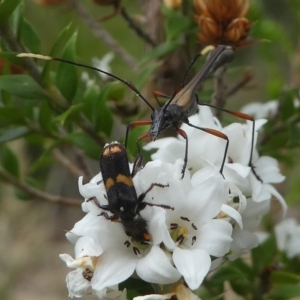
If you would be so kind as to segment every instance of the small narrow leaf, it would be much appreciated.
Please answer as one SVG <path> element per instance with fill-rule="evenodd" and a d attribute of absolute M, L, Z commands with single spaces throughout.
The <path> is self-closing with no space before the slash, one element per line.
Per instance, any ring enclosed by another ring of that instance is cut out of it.
<path fill-rule="evenodd" d="M 9 19 L 11 15 L 17 7 L 21 2 L 21 0 L 3 0 L 0 4 L 0 22 L 1 24 L 6 23 Z"/>
<path fill-rule="evenodd" d="M 49 104 L 46 100 L 42 100 L 41 103 L 39 111 L 38 121 L 40 125 L 44 130 L 49 131 L 51 127 L 52 126 L 53 126 L 52 122 L 53 118 L 53 112 Z"/>
<path fill-rule="evenodd" d="M 40 49 L 41 43 L 39 38 L 36 32 L 29 22 L 25 21 L 27 20 L 22 19 L 21 28 L 21 35 L 20 35 L 22 43 L 33 53 L 40 53 Z"/>
<path fill-rule="evenodd" d="M 1 163 L 4 169 L 8 172 L 15 177 L 19 177 L 19 163 L 17 157 L 14 153 L 7 145 L 3 145 L 1 148 Z"/>
<path fill-rule="evenodd" d="M 296 284 L 300 283 L 300 275 L 292 273 L 280 271 L 274 271 L 271 276 L 272 282 L 278 284 Z"/>
<path fill-rule="evenodd" d="M 53 46 L 50 52 L 50 56 L 56 56 L 59 50 L 70 38 L 72 34 L 71 24 L 67 25 L 69 26 L 64 27 L 60 33 L 59 33 L 58 37 Z M 43 71 L 42 78 L 43 76 L 43 80 L 48 81 L 50 77 L 50 66 L 55 62 L 51 61 L 46 61 Z"/>
<path fill-rule="evenodd" d="M 100 155 L 101 149 L 101 147 L 92 139 L 84 133 L 82 132 L 74 132 L 69 135 L 68 134 L 68 139 L 74 144 L 79 147 L 90 157 L 98 160 Z"/>
<path fill-rule="evenodd" d="M 55 117 L 55 121 L 59 122 L 63 125 L 67 119 L 72 118 L 77 118 L 78 114 L 81 112 L 82 112 L 84 104 L 82 103 L 78 103 L 80 104 L 73 105 L 66 111 L 56 118 Z"/>
<path fill-rule="evenodd" d="M 77 87 L 77 71 L 75 66 L 61 62 L 58 67 L 56 80 L 58 87 L 66 99 L 70 102 L 72 102 L 71 101 L 75 95 Z M 75 52 L 77 36 L 77 33 L 74 33 L 66 45 L 63 51 L 62 58 L 67 59 L 65 60 L 75 61 Z"/>
<path fill-rule="evenodd" d="M 24 136 L 31 132 L 30 131 L 27 127 L 22 126 L 20 127 L 14 128 L 6 131 L 1 135 L 0 133 L 0 144 L 3 143 L 10 141 L 15 140 Z"/>
<path fill-rule="evenodd" d="M 18 96 L 22 98 L 33 99 L 43 98 L 45 97 L 45 93 L 44 91 L 30 76 L 26 75 L 6 75 L 4 76 L 0 76 L 0 89 L 3 89 L 9 92 L 14 95 Z"/>
<path fill-rule="evenodd" d="M 188 29 L 191 25 L 191 23 L 190 19 L 183 15 L 182 14 L 179 10 L 166 10 L 168 9 L 164 10 L 168 13 L 166 15 L 165 29 L 167 36 L 167 40 L 170 41 L 177 39 L 181 34 L 186 33 Z"/>
<path fill-rule="evenodd" d="M 17 107 L 0 107 L 0 126 L 5 126 L 19 124 L 17 125 L 24 124 L 25 122 L 25 116 L 23 111 Z M 1 78 L 0 76 L 0 80 L 1 82 Z"/>
<path fill-rule="evenodd" d="M 300 296 L 300 284 L 294 285 L 288 284 L 290 285 L 281 285 L 274 288 L 271 292 L 269 296 L 269 299 L 289 299 Z"/>
<path fill-rule="evenodd" d="M 161 44 L 155 48 L 141 60 L 140 65 L 144 64 L 152 60 L 159 58 L 168 54 L 172 52 L 179 47 L 182 43 L 181 41 L 177 40 L 173 41 L 169 41 L 162 44 Z"/>

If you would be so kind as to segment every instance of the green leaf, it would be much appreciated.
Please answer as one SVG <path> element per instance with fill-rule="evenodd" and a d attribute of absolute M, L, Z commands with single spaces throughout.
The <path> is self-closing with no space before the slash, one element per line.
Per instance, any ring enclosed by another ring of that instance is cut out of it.
<path fill-rule="evenodd" d="M 127 87 L 123 84 L 122 83 L 117 81 L 113 81 L 113 82 L 108 83 L 104 86 L 102 88 L 100 92 L 103 98 L 108 99 L 113 99 L 114 101 L 118 101 L 124 97 Z M 97 100 L 96 103 L 98 102 Z"/>
<path fill-rule="evenodd" d="M 3 0 L 0 4 L 0 24 L 6 23 L 9 19 L 11 15 L 17 7 L 21 2 L 21 0 Z"/>
<path fill-rule="evenodd" d="M 108 136 L 110 136 L 112 130 L 113 124 L 113 118 L 112 113 L 110 109 L 107 105 L 106 101 L 101 101 L 100 99 L 97 109 L 99 113 L 99 117 L 97 118 L 96 127 L 97 128 L 95 128 L 97 132 L 99 131 L 103 132 Z"/>
<path fill-rule="evenodd" d="M 45 131 L 50 131 L 50 129 L 53 125 L 52 121 L 53 119 L 53 112 L 50 106 L 49 105 L 48 101 L 42 99 L 39 111 L 38 121 L 42 129 L 47 130 Z"/>
<path fill-rule="evenodd" d="M 75 95 L 77 87 L 77 73 L 76 66 L 61 62 L 58 67 L 56 79 L 57 85 L 60 90 L 66 99 L 70 102 Z M 68 42 L 63 50 L 62 58 L 71 61 L 75 61 L 76 43 L 77 37 L 77 33 L 74 33 Z"/>
<path fill-rule="evenodd" d="M 98 85 L 94 84 L 96 83 L 94 81 L 93 83 L 87 86 L 83 95 L 82 100 L 84 104 L 84 111 L 88 118 L 91 119 L 91 118 L 94 113 L 94 106 L 99 96 L 100 91 Z"/>
<path fill-rule="evenodd" d="M 80 104 L 73 105 L 66 111 L 60 115 L 56 118 L 55 119 L 56 122 L 60 122 L 63 125 L 67 119 L 72 118 L 77 118 L 78 114 L 82 112 L 84 105 L 83 103 L 78 103 Z"/>
<path fill-rule="evenodd" d="M 138 152 L 136 144 L 137 139 L 143 134 L 150 130 L 150 126 L 148 125 L 146 126 L 140 126 L 132 128 L 129 132 L 128 140 L 127 145 L 129 155 L 130 153 L 134 158 L 138 153 Z M 125 140 L 125 135 L 124 137 L 124 142 Z M 142 141 L 141 143 L 143 143 Z"/>
<path fill-rule="evenodd" d="M 274 258 L 277 252 L 277 248 L 276 241 L 274 234 L 272 234 L 267 240 L 251 251 L 253 264 L 253 268 L 255 269 L 257 273 L 260 273 L 266 266 L 271 265 L 272 265 Z"/>
<path fill-rule="evenodd" d="M 294 182 L 292 184 L 292 188 L 291 186 L 290 191 L 288 195 L 286 200 L 289 206 L 293 206 L 299 203 L 300 187 L 300 178 L 294 178 Z M 299 167 L 297 167 L 298 169 L 299 171 Z"/>
<path fill-rule="evenodd" d="M 19 41 L 20 37 L 20 24 L 21 24 L 24 17 L 24 2 L 22 1 L 20 5 L 18 5 L 11 16 L 10 21 L 10 25 L 13 32 L 16 32 L 17 38 Z"/>
<path fill-rule="evenodd" d="M 154 288 L 146 282 L 139 279 L 133 278 L 129 278 L 124 282 L 120 283 L 120 290 L 124 289 L 125 287 L 128 291 L 127 294 L 127 298 L 129 299 L 133 299 L 134 297 L 143 295 L 148 294 L 152 294 L 156 292 L 152 289 Z"/>
<path fill-rule="evenodd" d="M 274 72 L 270 71 L 270 75 L 268 79 L 267 86 L 266 88 L 268 93 L 269 98 L 274 99 L 274 98 L 278 98 L 281 92 L 283 84 L 284 83 L 280 75 L 274 70 Z"/>
<path fill-rule="evenodd" d="M 135 85 L 139 91 L 150 81 L 150 78 L 155 71 L 161 64 L 161 62 L 154 62 L 150 64 L 152 65 L 147 66 L 147 67 L 140 75 L 136 80 L 135 83 Z M 140 101 L 142 101 L 141 99 Z"/>
<path fill-rule="evenodd" d="M 1 150 L 1 161 L 3 168 L 15 177 L 19 177 L 19 163 L 17 157 L 10 148 L 6 145 L 2 145 Z"/>
<path fill-rule="evenodd" d="M 280 117 L 282 121 L 286 121 L 287 120 L 295 114 L 294 99 L 296 99 L 297 95 L 294 90 L 290 90 L 285 92 L 280 103 L 280 109 L 279 111 Z"/>
<path fill-rule="evenodd" d="M 56 56 L 63 44 L 64 45 L 70 39 L 73 32 L 72 28 L 70 23 L 68 26 L 64 27 L 60 33 L 59 33 L 58 37 L 53 46 L 50 52 L 50 56 Z M 53 63 L 53 61 L 46 61 L 43 71 L 42 77 L 46 82 L 50 80 L 50 67 Z"/>
<path fill-rule="evenodd" d="M 109 136 L 111 132 L 113 124 L 113 118 L 111 109 L 108 106 L 108 100 L 115 100 L 123 96 L 124 90 L 123 86 L 118 82 L 111 82 L 113 83 L 106 84 L 100 92 L 98 87 L 94 84 L 90 85 L 87 89 L 83 97 L 84 109 L 84 113 L 94 126 L 97 132 L 101 131 Z"/>
<path fill-rule="evenodd" d="M 89 156 L 97 160 L 99 159 L 100 153 L 102 150 L 100 147 L 93 139 L 86 135 L 86 133 L 80 132 L 74 132 L 70 134 L 69 134 L 67 138 L 74 144 L 80 148 Z"/>
<path fill-rule="evenodd" d="M 9 92 L 14 95 L 18 96 L 22 98 L 33 99 L 44 98 L 45 96 L 44 90 L 29 76 L 27 75 L 7 75 L 3 76 L 0 76 L 0 89 L 3 89 Z"/>
<path fill-rule="evenodd" d="M 248 293 L 253 291 L 254 287 L 254 282 L 247 277 L 252 273 L 249 270 L 249 266 L 247 266 L 242 262 L 231 262 L 231 263 L 223 267 L 216 272 L 208 282 L 210 288 L 215 289 L 217 288 L 219 293 L 222 291 L 224 282 L 229 281 L 234 291 L 241 295 L 244 295 Z M 245 274 L 245 270 L 247 270 L 246 272 Z"/>
<path fill-rule="evenodd" d="M 165 29 L 167 36 L 167 40 L 170 41 L 177 39 L 181 34 L 185 33 L 188 29 L 190 27 L 191 23 L 190 19 L 183 15 L 182 14 L 179 10 L 171 10 L 167 9 L 167 18 L 165 24 Z"/>
<path fill-rule="evenodd" d="M 22 19 L 21 30 L 21 36 L 20 34 L 21 42 L 33 53 L 40 53 L 40 47 L 41 45 L 40 40 L 36 32 L 30 23 L 28 22 L 24 19 Z"/>
<path fill-rule="evenodd" d="M 11 129 L 4 131 L 4 133 L 0 135 L 0 143 L 4 143 L 10 141 L 15 140 L 24 136 L 31 132 L 30 131 L 27 127 L 22 126 L 20 127 L 19 127 Z"/>
<path fill-rule="evenodd" d="M 274 299 L 278 300 L 280 299 L 284 300 L 299 296 L 300 296 L 300 285 L 293 285 L 289 284 L 291 285 L 281 285 L 277 287 L 274 288 L 271 292 L 269 296 L 269 299 Z"/>
<path fill-rule="evenodd" d="M 251 28 L 251 34 L 261 39 L 266 39 L 266 36 L 269 41 L 276 43 L 275 42 L 279 44 L 287 54 L 292 54 L 294 50 L 291 40 L 289 36 L 283 27 L 277 22 L 268 18 L 264 17 Z M 272 57 L 269 52 L 269 58 L 267 53 L 265 53 L 265 59 L 271 61 Z M 274 48 L 274 45 L 270 45 L 270 46 Z"/>
<path fill-rule="evenodd" d="M 47 146 L 47 147 L 42 153 L 30 166 L 28 173 L 33 173 L 37 171 L 38 169 L 49 165 L 49 163 L 53 162 L 54 159 L 52 155 L 52 151 L 59 146 L 64 143 L 65 143 L 65 140 L 63 139 L 59 140 L 57 140 L 51 144 Z"/>
<path fill-rule="evenodd" d="M 16 124 L 24 124 L 25 122 L 25 116 L 22 110 L 17 107 L 0 107 L 0 126 L 6 126 Z M 1 80 L 1 75 L 0 77 L 0 82 Z"/>
<path fill-rule="evenodd" d="M 161 44 L 155 48 L 141 60 L 140 65 L 144 64 L 155 59 L 162 57 L 172 52 L 179 47 L 182 43 L 181 41 L 177 40 L 173 41 L 168 41 L 162 44 Z"/>
<path fill-rule="evenodd" d="M 271 276 L 272 282 L 278 284 L 296 284 L 300 283 L 300 275 L 288 272 L 278 271 L 274 271 Z"/>

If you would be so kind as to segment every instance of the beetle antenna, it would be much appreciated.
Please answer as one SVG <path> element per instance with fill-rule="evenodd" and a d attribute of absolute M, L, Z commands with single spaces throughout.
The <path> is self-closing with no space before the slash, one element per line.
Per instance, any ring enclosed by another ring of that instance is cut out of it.
<path fill-rule="evenodd" d="M 60 58 L 47 56 L 42 55 L 38 54 L 28 53 L 21 53 L 16 56 L 18 57 L 28 57 L 45 60 L 50 60 L 57 61 L 73 65 L 84 68 L 93 70 L 104 74 L 121 82 L 126 85 L 140 97 L 154 112 L 154 108 L 148 101 L 138 90 L 134 85 L 127 81 L 122 79 L 119 77 L 110 73 L 95 67 L 83 64 Z"/>

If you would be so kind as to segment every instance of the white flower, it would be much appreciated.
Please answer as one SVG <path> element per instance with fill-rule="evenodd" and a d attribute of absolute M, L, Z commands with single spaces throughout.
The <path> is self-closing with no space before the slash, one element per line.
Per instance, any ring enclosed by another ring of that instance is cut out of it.
<path fill-rule="evenodd" d="M 260 130 L 267 120 L 255 120 L 255 127 L 254 138 L 253 135 L 253 122 L 248 121 L 244 124 L 234 123 L 222 128 L 218 120 L 212 116 L 210 109 L 206 107 L 201 107 L 199 113 L 189 118 L 190 123 L 194 124 L 201 127 L 211 128 L 222 132 L 228 136 L 229 140 L 229 146 L 223 174 L 229 186 L 230 193 L 226 202 L 222 204 L 221 212 L 218 216 L 218 219 L 228 220 L 234 227 L 232 236 L 233 240 L 230 248 L 231 252 L 228 258 L 233 259 L 248 251 L 252 248 L 256 247 L 258 243 L 257 236 L 253 233 L 259 225 L 263 216 L 269 211 L 270 203 L 273 196 L 278 199 L 285 215 L 287 207 L 283 198 L 272 185 L 283 181 L 285 177 L 280 174 L 278 163 L 274 158 L 265 156 L 260 157 L 255 149 L 259 128 Z M 185 130 L 189 139 L 188 144 L 188 167 L 193 174 L 210 165 L 220 167 L 224 153 L 225 141 L 209 134 L 183 124 L 181 128 Z M 173 162 L 180 157 L 183 157 L 185 149 L 185 141 L 180 137 L 178 138 L 163 138 L 157 141 L 148 143 L 144 148 L 149 150 L 158 148 L 157 152 L 151 155 L 153 159 L 161 159 L 165 161 Z M 253 144 L 253 153 L 251 154 L 252 142 Z"/>
<path fill-rule="evenodd" d="M 242 192 L 245 195 L 252 198 L 254 202 L 270 201 L 273 195 L 280 203 L 283 210 L 283 216 L 286 212 L 287 206 L 283 198 L 271 184 L 272 183 L 281 183 L 285 178 L 280 172 L 277 161 L 274 158 L 265 156 L 259 157 L 257 151 L 254 149 L 251 162 L 252 168 L 249 167 L 249 161 L 252 137 L 252 122 L 248 122 L 248 124 L 240 124 L 234 123 L 224 128 L 223 131 L 229 138 L 230 142 L 229 146 L 228 155 L 231 162 L 226 164 L 224 170 L 224 175 L 227 180 L 235 184 Z M 255 129 L 259 130 L 266 120 L 257 120 L 255 123 Z M 255 135 L 254 146 L 255 146 L 257 135 Z"/>
<path fill-rule="evenodd" d="M 278 250 L 285 251 L 287 255 L 290 259 L 300 254 L 300 227 L 295 219 L 289 218 L 291 219 L 286 219 L 281 222 L 275 226 L 275 231 Z"/>
<path fill-rule="evenodd" d="M 114 57 L 114 54 L 111 52 L 109 52 L 103 56 L 102 59 L 95 58 L 97 57 L 92 58 L 92 65 L 96 68 L 97 68 L 109 73 L 111 72 L 110 64 Z M 96 89 L 98 86 L 94 84 L 95 82 L 94 80 L 90 78 L 89 74 L 87 72 L 83 72 L 81 76 L 82 81 L 86 83 L 87 87 L 94 85 Z M 104 80 L 108 78 L 108 75 L 105 74 L 101 72 L 96 73 Z"/>
<path fill-rule="evenodd" d="M 96 265 L 93 277 L 91 280 L 91 286 L 93 290 L 100 291 L 106 288 L 117 284 L 124 281 L 133 274 L 133 273 L 138 265 L 142 269 L 146 269 L 152 266 L 152 261 L 159 261 L 165 267 L 158 274 L 162 273 L 161 278 L 167 277 L 167 280 L 177 281 L 180 276 L 176 270 L 165 257 L 164 253 L 157 247 L 153 246 L 145 251 L 129 240 L 119 223 L 109 221 L 102 216 L 97 216 L 100 214 L 89 212 L 83 219 L 75 224 L 75 226 L 67 236 L 69 240 L 74 241 L 74 236 L 88 236 L 95 240 L 103 250 L 103 252 Z M 148 260 L 141 258 L 149 256 Z M 99 207 L 96 208 L 100 212 Z M 151 234 L 151 227 L 149 231 Z"/>
<path fill-rule="evenodd" d="M 76 270 L 69 273 L 66 279 L 67 285 L 69 292 L 69 297 L 80 297 L 87 293 L 87 291 L 90 287 L 90 282 L 93 276 L 93 274 L 98 258 L 103 252 L 100 246 L 95 244 L 92 238 L 86 237 L 82 237 L 77 240 L 75 248 L 75 260 L 70 255 L 66 254 L 61 254 L 60 257 L 66 263 L 69 268 L 76 268 Z"/>
<path fill-rule="evenodd" d="M 152 168 L 151 173 L 147 170 L 143 169 L 137 176 L 142 177 L 144 172 L 147 172 L 145 179 L 156 182 L 163 179 L 168 181 L 170 187 L 167 189 L 159 190 L 160 198 L 156 197 L 153 200 L 158 204 L 159 199 L 167 199 L 167 204 L 175 208 L 174 210 L 164 210 L 164 215 L 161 216 L 160 221 L 162 225 L 159 232 L 156 232 L 158 241 L 162 241 L 166 248 L 172 255 L 172 260 L 176 268 L 184 278 L 190 289 L 197 289 L 208 272 L 210 267 L 211 261 L 210 256 L 214 256 L 219 257 L 225 255 L 229 250 L 231 239 L 232 228 L 231 224 L 227 221 L 219 219 L 214 219 L 220 212 L 223 204 L 227 201 L 229 189 L 226 182 L 215 167 L 207 167 L 200 170 L 194 174 L 190 182 L 188 171 L 183 180 L 179 180 L 180 168 L 179 164 L 176 172 L 166 172 L 171 165 L 156 161 L 148 163 Z M 154 276 L 150 270 L 141 270 L 138 265 L 136 273 L 143 272 L 143 279 L 152 283 Z"/>
<path fill-rule="evenodd" d="M 211 165 L 217 166 L 220 169 L 224 156 L 226 141 L 223 139 L 184 124 L 180 127 L 187 133 L 188 139 L 188 160 L 187 167 L 191 172 L 193 174 L 198 170 L 206 166 Z M 180 135 L 178 138 L 170 137 L 164 138 L 151 142 L 143 147 L 147 150 L 157 149 L 157 152 L 151 155 L 153 160 L 160 159 L 165 162 L 169 162 L 173 163 L 178 159 L 184 157 L 186 142 Z M 217 119 L 213 117 L 211 110 L 207 107 L 201 107 L 198 114 L 194 115 L 189 118 L 190 123 L 197 126 L 211 128 L 219 131 L 222 129 Z"/>
<path fill-rule="evenodd" d="M 100 215 L 102 211 L 99 204 L 103 205 L 107 203 L 106 194 L 101 175 L 96 175 L 88 184 L 82 185 L 82 178 L 79 179 L 79 190 L 86 200 L 82 207 L 87 214 L 81 221 L 77 222 L 72 230 L 67 233 L 67 238 L 75 245 L 76 261 L 66 255 L 61 256 L 70 266 L 78 269 L 68 274 L 70 295 L 80 296 L 90 287 L 93 293 L 103 298 L 107 296 L 107 289 L 124 281 L 135 272 L 142 280 L 156 284 L 165 284 L 176 283 L 182 276 L 190 289 L 197 289 L 210 269 L 211 261 L 210 256 L 219 257 L 226 255 L 230 248 L 232 229 L 231 218 L 222 219 L 218 217 L 229 197 L 229 186 L 220 174 L 218 168 L 208 166 L 196 172 L 191 179 L 187 169 L 184 179 L 180 179 L 182 164 L 181 159 L 172 164 L 157 160 L 149 163 L 132 178 L 138 195 L 147 190 L 152 183 L 160 183 L 169 187 L 155 187 L 148 193 L 143 201 L 150 204 L 139 213 L 147 221 L 148 231 L 151 237 L 151 243 L 144 245 L 139 244 L 126 235 L 121 222 L 113 222 Z M 85 282 L 82 278 L 82 273 L 85 269 L 91 270 L 90 282 Z M 236 221 L 241 224 L 239 213 L 234 214 L 228 209 L 229 213 L 233 214 Z M 93 244 L 93 247 L 84 245 L 83 241 Z M 82 263 L 82 258 L 90 263 Z M 91 257 L 96 257 L 93 261 L 91 266 Z"/>
<path fill-rule="evenodd" d="M 114 58 L 114 53 L 110 52 L 109 52 L 103 56 L 101 60 L 95 57 L 93 58 L 92 59 L 93 66 L 97 68 L 107 72 L 110 73 L 111 71 L 110 63 Z M 99 76 L 103 79 L 107 79 L 108 76 L 107 75 L 100 72 L 98 72 Z"/>
<path fill-rule="evenodd" d="M 241 108 L 241 112 L 248 114 L 252 116 L 256 119 L 264 118 L 268 118 L 269 119 L 275 117 L 278 111 L 279 107 L 279 101 L 277 100 L 272 100 L 265 103 L 255 102 L 250 103 Z M 295 98 L 293 102 L 293 104 L 295 108 L 299 107 L 300 101 L 299 103 L 299 99 Z"/>
<path fill-rule="evenodd" d="M 241 112 L 248 114 L 252 116 L 256 119 L 265 118 L 270 118 L 275 116 L 278 110 L 278 106 L 279 106 L 278 100 L 273 100 L 265 103 L 256 102 L 252 102 L 242 107 Z"/>

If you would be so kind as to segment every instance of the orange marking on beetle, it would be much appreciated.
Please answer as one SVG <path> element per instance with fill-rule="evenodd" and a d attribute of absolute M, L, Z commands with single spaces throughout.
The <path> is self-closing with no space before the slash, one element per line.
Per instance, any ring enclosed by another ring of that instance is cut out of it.
<path fill-rule="evenodd" d="M 110 152 L 113 153 L 118 153 L 123 152 L 123 148 L 118 144 L 114 144 L 116 145 L 112 145 L 110 148 Z"/>
<path fill-rule="evenodd" d="M 114 179 L 110 177 L 110 178 L 107 179 L 105 183 L 105 187 L 106 191 L 110 191 L 109 190 L 115 183 Z"/>
<path fill-rule="evenodd" d="M 151 237 L 151 235 L 146 232 L 144 232 L 143 235 L 145 241 L 150 241 Z"/>
<path fill-rule="evenodd" d="M 122 147 L 120 145 L 116 144 L 114 145 L 110 145 L 104 149 L 103 154 L 101 155 L 105 156 L 109 156 L 113 153 L 116 154 L 114 153 L 119 153 L 123 151 Z"/>
<path fill-rule="evenodd" d="M 119 174 L 118 176 L 117 174 L 116 182 L 119 183 L 123 183 L 128 186 L 133 186 L 133 184 L 132 177 L 123 175 L 124 174 Z"/>

